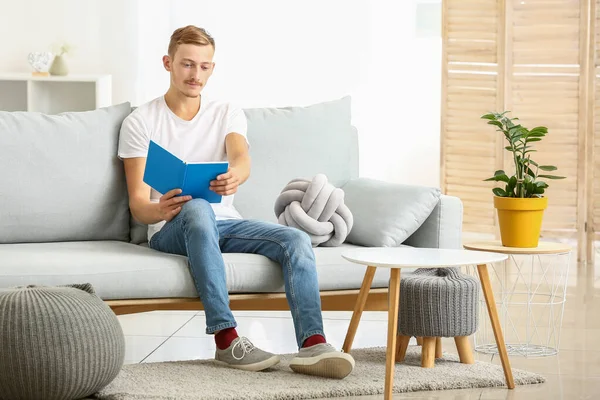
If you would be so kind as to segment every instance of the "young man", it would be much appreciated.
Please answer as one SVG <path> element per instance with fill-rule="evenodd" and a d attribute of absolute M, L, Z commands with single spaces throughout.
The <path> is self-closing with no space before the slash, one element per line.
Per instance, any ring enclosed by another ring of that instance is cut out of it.
<path fill-rule="evenodd" d="M 214 71 L 215 41 L 205 30 L 194 26 L 187 26 L 173 31 L 167 54 L 163 58 L 164 67 L 170 74 L 170 86 L 166 94 L 141 106 L 125 119 L 122 125 L 118 153 L 124 164 L 132 214 L 138 220 L 148 225 L 149 245 L 155 250 L 187 256 L 192 276 L 206 313 L 207 334 L 214 334 L 217 348 L 214 359 L 232 367 L 252 371 L 264 370 L 278 363 L 280 357 L 257 348 L 246 337 L 238 337 L 235 320 L 230 309 L 222 252 L 261 254 L 279 263 L 283 271 L 286 295 L 293 319 L 299 352 L 290 364 L 291 369 L 300 373 L 335 378 L 345 378 L 352 370 L 355 362 L 350 355 L 337 351 L 325 341 L 314 253 L 308 235 L 297 229 L 266 222 L 243 219 L 233 206 L 233 199 L 238 187 L 248 179 L 251 165 L 246 134 L 247 122 L 243 111 L 226 103 L 208 99 L 200 93 Z M 192 162 L 229 160 L 230 169 L 211 183 L 211 190 L 224 196 L 219 204 L 177 195 L 181 192 L 178 188 L 161 195 L 142 182 L 149 140 L 155 141 L 180 158 Z"/>

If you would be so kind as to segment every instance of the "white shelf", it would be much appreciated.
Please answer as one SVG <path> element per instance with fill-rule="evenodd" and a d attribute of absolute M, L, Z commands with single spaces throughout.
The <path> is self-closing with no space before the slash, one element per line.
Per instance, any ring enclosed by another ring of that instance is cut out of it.
<path fill-rule="evenodd" d="M 112 105 L 112 75 L 102 74 L 73 75 L 61 76 L 50 76 L 46 77 L 34 76 L 29 73 L 0 73 L 0 111 L 27 111 L 40 112 L 48 114 L 55 114 L 67 111 L 86 111 Z"/>

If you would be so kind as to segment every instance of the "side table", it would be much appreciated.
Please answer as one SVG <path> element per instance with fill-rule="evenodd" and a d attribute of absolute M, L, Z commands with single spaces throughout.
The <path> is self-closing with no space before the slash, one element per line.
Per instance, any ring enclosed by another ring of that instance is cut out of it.
<path fill-rule="evenodd" d="M 343 352 L 350 352 L 352 345 L 369 292 L 376 268 L 390 268 L 388 322 L 385 387 L 384 394 L 385 399 L 392 398 L 397 339 L 400 282 L 401 268 L 433 268 L 460 267 L 472 265 L 477 265 L 483 293 L 488 307 L 489 317 L 492 325 L 508 388 L 514 390 L 514 382 L 499 320 L 489 278 L 487 264 L 506 260 L 507 256 L 503 254 L 455 249 L 414 248 L 404 247 L 397 248 L 389 247 L 378 248 L 356 248 L 343 252 L 342 257 L 350 261 L 367 267 L 347 333 L 343 347 Z"/>
<path fill-rule="evenodd" d="M 540 357 L 556 355 L 558 353 L 569 269 L 571 257 L 571 247 L 565 244 L 552 242 L 540 242 L 537 248 L 523 248 L 503 247 L 500 241 L 482 241 L 464 244 L 465 249 L 500 253 L 509 256 L 504 265 L 492 266 L 492 288 L 495 292 L 500 313 L 500 319 L 505 335 L 507 351 L 511 355 L 520 355 L 526 357 Z M 475 350 L 481 353 L 498 354 L 497 347 L 492 341 L 488 326 L 483 323 L 474 337 Z"/>

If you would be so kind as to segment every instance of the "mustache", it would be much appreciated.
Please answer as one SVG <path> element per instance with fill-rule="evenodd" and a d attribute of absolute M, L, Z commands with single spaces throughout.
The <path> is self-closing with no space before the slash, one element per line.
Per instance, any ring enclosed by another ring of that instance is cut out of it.
<path fill-rule="evenodd" d="M 198 84 L 198 85 L 202 83 L 201 81 L 192 80 L 188 80 L 188 81 L 185 82 L 187 83 L 194 84 Z"/>

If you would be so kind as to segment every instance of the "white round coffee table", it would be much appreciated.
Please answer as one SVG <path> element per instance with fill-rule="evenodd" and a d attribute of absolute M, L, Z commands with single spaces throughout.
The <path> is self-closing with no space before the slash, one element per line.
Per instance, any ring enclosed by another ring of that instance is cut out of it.
<path fill-rule="evenodd" d="M 457 267 L 476 265 L 481 283 L 503 368 L 508 388 L 514 390 L 514 382 L 500 324 L 488 273 L 487 264 L 504 261 L 508 258 L 506 254 L 455 249 L 414 248 L 406 247 L 392 248 L 388 246 L 377 248 L 356 248 L 342 252 L 342 257 L 351 262 L 368 266 L 366 271 L 355 306 L 343 347 L 344 352 L 350 351 L 371 286 L 376 268 L 390 268 L 387 347 L 386 356 L 385 399 L 392 399 L 394 367 L 395 365 L 396 345 L 400 291 L 400 275 L 401 268 L 434 268 Z"/>

